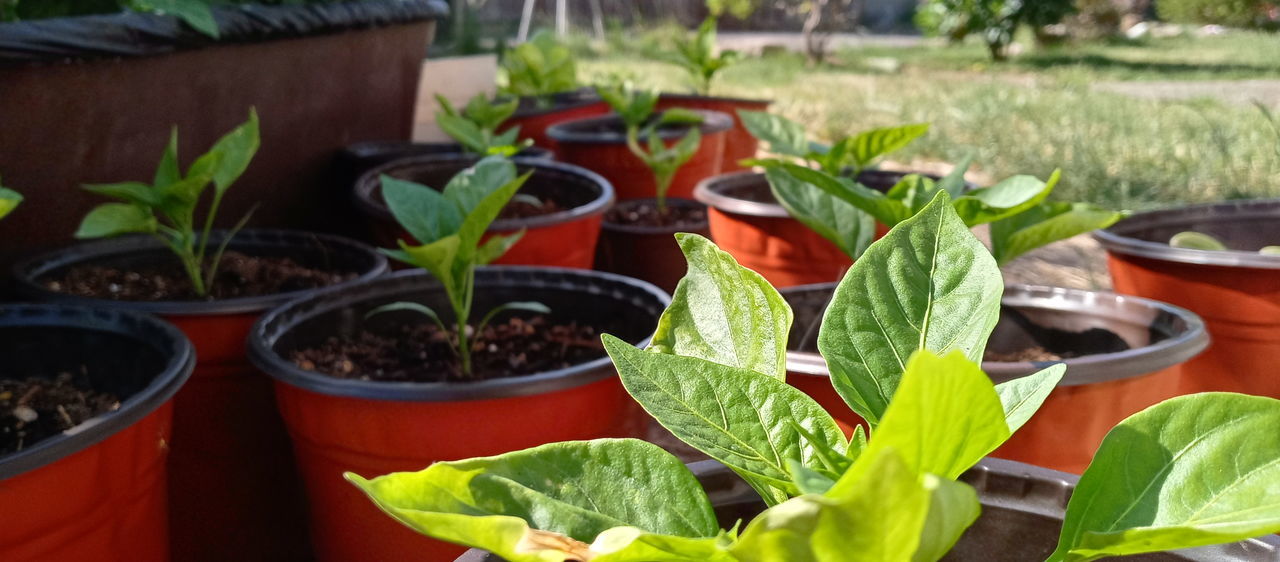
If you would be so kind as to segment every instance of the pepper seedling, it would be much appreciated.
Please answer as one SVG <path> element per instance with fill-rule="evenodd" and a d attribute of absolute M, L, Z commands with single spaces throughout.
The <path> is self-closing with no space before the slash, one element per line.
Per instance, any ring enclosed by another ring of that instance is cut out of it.
<path fill-rule="evenodd" d="M 1170 247 L 1211 251 L 1228 251 L 1228 247 L 1216 238 L 1210 235 L 1193 231 L 1186 231 L 1175 234 L 1169 241 Z M 1268 255 L 1280 255 L 1280 246 L 1270 245 L 1257 250 L 1259 254 Z"/>
<path fill-rule="evenodd" d="M 666 196 L 678 170 L 692 158 L 700 147 L 702 138 L 698 125 L 703 122 L 703 117 L 696 112 L 681 108 L 668 109 L 655 117 L 654 112 L 658 98 L 656 92 L 636 90 L 628 87 L 598 87 L 597 92 L 621 118 L 626 128 L 626 140 L 629 150 L 650 169 L 654 177 L 656 205 L 660 214 L 666 214 Z M 661 137 L 660 128 L 671 125 L 687 126 L 687 132 L 676 142 L 668 147 Z M 641 145 L 640 138 L 646 139 L 646 146 Z"/>
<path fill-rule="evenodd" d="M 513 98 L 506 102 L 499 103 L 491 102 L 485 94 L 478 94 L 470 99 L 462 111 L 458 111 L 449 100 L 440 94 L 436 94 L 437 101 L 441 108 L 436 114 L 437 125 L 447 134 L 461 145 L 466 152 L 483 156 L 489 155 L 511 156 L 533 144 L 532 140 L 518 141 L 520 126 L 515 126 L 500 134 L 496 133 L 496 129 L 514 113 L 518 106 L 518 99 Z"/>
<path fill-rule="evenodd" d="M 833 175 L 842 175 L 853 177 L 875 165 L 878 160 L 888 154 L 901 149 L 928 132 L 929 124 L 921 123 L 869 130 L 842 139 L 830 146 L 810 140 L 803 125 L 779 115 L 759 111 L 737 110 L 739 118 L 752 135 L 769 145 L 769 149 L 776 157 L 768 159 L 748 159 L 743 164 L 766 166 L 797 161 L 810 167 L 815 167 Z"/>
<path fill-rule="evenodd" d="M 703 21 L 692 37 L 677 40 L 675 53 L 667 59 L 685 70 L 696 93 L 705 96 L 710 94 L 712 81 L 717 73 L 738 60 L 739 54 L 732 50 L 717 51 L 716 28 L 717 20 L 713 15 Z"/>
<path fill-rule="evenodd" d="M 692 562 L 841 561 L 926 562 L 941 559 L 982 512 L 976 491 L 956 478 L 1005 441 L 1034 413 L 1065 374 L 1063 364 L 995 386 L 977 365 L 999 312 L 1002 281 L 994 259 L 968 229 L 943 191 L 921 211 L 874 244 L 841 283 L 824 321 L 820 345 L 842 397 L 870 423 L 870 436 L 858 430 L 849 439 L 813 399 L 785 383 L 785 354 L 791 311 L 777 291 L 701 236 L 676 235 L 690 264 L 646 351 L 606 334 L 602 339 L 628 392 L 671 433 L 734 470 L 756 489 L 769 507 L 746 524 L 720 530 L 708 495 L 680 460 L 655 445 L 633 439 L 605 439 L 551 444 L 496 456 L 437 463 L 418 473 L 395 473 L 368 480 L 349 472 L 345 475 L 386 513 L 427 536 L 490 551 L 511 562 Z M 1211 393 L 1175 398 L 1126 419 L 1108 434 L 1070 499 L 1058 545 L 1048 561 L 1071 562 L 1237 541 L 1280 531 L 1280 432 L 1280 400 L 1239 394 Z"/>
<path fill-rule="evenodd" d="M 550 32 L 544 30 L 537 33 L 528 41 L 507 50 L 503 55 L 501 67 L 505 83 L 501 88 L 502 92 L 517 96 L 533 97 L 540 107 L 549 107 L 552 103 L 551 95 L 574 90 L 579 87 L 576 63 L 572 51 L 558 41 Z"/>
<path fill-rule="evenodd" d="M 480 243 L 487 229 L 533 172 L 518 176 L 514 164 L 498 156 L 490 156 L 454 176 L 441 191 L 419 184 L 383 175 L 381 179 L 382 193 L 395 219 L 420 245 L 399 241 L 400 249 L 382 249 L 387 256 L 429 271 L 443 285 L 454 314 L 455 340 L 461 373 L 465 378 L 473 376 L 469 335 L 476 268 L 498 259 L 520 240 L 526 230 L 507 235 L 492 235 L 486 242 Z M 365 317 L 397 310 L 414 311 L 427 316 L 446 333 L 450 331 L 435 310 L 419 303 L 396 302 L 373 309 Z M 546 314 L 551 311 L 544 305 L 536 302 L 510 302 L 491 309 L 474 328 L 478 335 L 496 315 L 504 311 L 521 310 Z"/>
<path fill-rule="evenodd" d="M 22 195 L 14 190 L 6 188 L 0 182 L 0 219 L 2 219 L 14 210 L 23 200 Z"/>
<path fill-rule="evenodd" d="M 192 291 L 200 297 L 207 296 L 218 271 L 223 253 L 235 234 L 245 226 L 254 211 L 247 212 L 226 235 L 214 251 L 209 253 L 212 228 L 225 193 L 245 171 L 260 146 L 259 121 L 255 110 L 251 109 L 248 120 L 224 136 L 207 152 L 196 159 L 184 174 L 180 171 L 178 152 L 178 128 L 174 127 L 151 184 L 136 182 L 83 185 L 87 191 L 122 201 L 118 203 L 106 203 L 92 209 L 83 219 L 75 235 L 79 239 L 103 238 L 132 233 L 148 234 L 159 240 L 178 257 L 192 284 Z M 210 184 L 215 188 L 202 221 L 195 216 L 203 193 Z"/>

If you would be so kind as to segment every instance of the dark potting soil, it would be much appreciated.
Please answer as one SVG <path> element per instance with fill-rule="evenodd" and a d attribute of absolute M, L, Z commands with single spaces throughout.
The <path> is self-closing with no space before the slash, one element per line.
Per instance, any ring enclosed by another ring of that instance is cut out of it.
<path fill-rule="evenodd" d="M 60 276 L 44 281 L 45 287 L 52 291 L 86 297 L 127 301 L 169 301 L 202 300 L 192 289 L 191 281 L 176 259 L 173 263 L 127 270 L 103 266 L 89 265 L 71 267 Z M 281 257 L 255 257 L 228 251 L 222 259 L 207 300 L 214 300 L 269 295 L 325 287 L 356 278 L 356 273 L 330 271 L 304 266 L 289 258 Z"/>
<path fill-rule="evenodd" d="M 30 447 L 41 440 L 58 435 L 96 416 L 118 409 L 121 401 L 113 395 L 86 389 L 76 383 L 76 377 L 69 373 L 61 373 L 51 379 L 32 377 L 21 380 L 0 380 L 0 456 L 19 451 Z"/>
<path fill-rule="evenodd" d="M 701 207 L 684 207 L 668 205 L 664 212 L 659 212 L 655 203 L 651 201 L 639 201 L 616 205 L 606 213 L 605 220 L 611 223 L 632 226 L 654 226 L 669 227 L 679 230 L 684 229 L 693 230 L 704 227 L 706 221 L 706 210 Z"/>
<path fill-rule="evenodd" d="M 1079 354 L 1059 354 L 1051 352 L 1044 348 L 1037 346 L 1013 351 L 1004 352 L 987 349 L 984 354 L 983 360 L 987 362 L 999 362 L 1003 363 L 1022 362 L 1057 361 L 1072 357 L 1079 356 Z"/>
<path fill-rule="evenodd" d="M 538 198 L 540 203 L 535 205 L 532 201 L 516 200 L 512 200 L 503 208 L 498 217 L 501 220 L 518 219 L 527 218 L 551 214 L 564 210 L 556 201 L 550 198 Z"/>
<path fill-rule="evenodd" d="M 462 376 L 455 348 L 456 336 L 431 323 L 401 325 L 396 333 L 388 334 L 365 331 L 353 339 L 330 338 L 317 347 L 294 351 L 290 359 L 301 368 L 339 378 L 391 382 L 443 382 L 484 380 L 522 376 L 564 368 L 605 356 L 597 328 L 576 324 L 549 324 L 544 317 L 537 316 L 527 319 L 515 317 L 501 323 L 491 323 L 476 337 L 471 338 L 473 377 Z"/>

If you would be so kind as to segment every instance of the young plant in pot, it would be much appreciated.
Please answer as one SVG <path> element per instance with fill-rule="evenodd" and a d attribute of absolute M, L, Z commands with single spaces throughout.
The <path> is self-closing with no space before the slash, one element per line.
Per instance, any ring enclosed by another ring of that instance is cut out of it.
<path fill-rule="evenodd" d="M 547 134 L 548 128 L 559 122 L 606 114 L 609 107 L 590 89 L 582 87 L 578 80 L 576 61 L 570 49 L 558 41 L 551 32 L 544 30 L 535 34 L 529 41 L 507 50 L 502 57 L 500 92 L 518 98 L 518 109 L 503 124 L 504 131 L 519 126 L 524 138 L 531 139 L 535 146 L 557 151 L 556 141 Z"/>
<path fill-rule="evenodd" d="M 22 202 L 23 198 L 20 193 L 8 188 L 3 187 L 3 183 L 0 183 L 0 219 L 2 219 L 11 212 Z"/>
<path fill-rule="evenodd" d="M 640 435 L 645 426 L 643 413 L 628 399 L 597 338 L 603 330 L 618 330 L 629 342 L 642 343 L 668 297 L 652 285 L 611 274 L 561 268 L 485 267 L 519 241 L 521 234 L 484 236 L 491 223 L 531 176 L 500 157 L 489 157 L 455 176 L 441 192 L 394 180 L 383 185 L 388 206 L 415 241 L 402 241 L 388 255 L 431 272 L 410 271 L 305 298 L 271 312 L 256 325 L 250 339 L 253 361 L 276 380 L 276 395 L 293 439 L 310 499 L 312 533 L 318 559 L 339 561 L 429 559 L 448 560 L 461 550 L 407 532 L 382 516 L 338 476 L 345 470 L 372 475 L 442 460 L 503 452 L 557 440 Z"/>
<path fill-rule="evenodd" d="M 600 94 L 613 108 L 625 127 L 625 142 L 632 158 L 648 168 L 653 198 L 620 200 L 606 215 L 596 262 L 597 268 L 650 281 L 668 291 L 673 290 L 681 275 L 681 256 L 670 235 L 676 232 L 706 232 L 706 209 L 700 204 L 691 200 L 667 197 L 675 176 L 698 152 L 704 141 L 699 128 L 705 116 L 679 107 L 654 114 L 657 94 L 628 88 L 612 89 L 600 88 Z M 686 132 L 670 146 L 659 131 L 670 127 L 680 127 Z"/>
<path fill-rule="evenodd" d="M 756 156 L 759 141 L 748 129 L 736 112 L 740 110 L 765 111 L 771 102 L 767 100 L 746 99 L 711 96 L 712 82 L 718 73 L 735 62 L 739 57 L 737 52 L 730 50 L 718 51 L 716 44 L 716 30 L 717 20 L 714 16 L 705 19 L 691 37 L 676 41 L 676 50 L 667 60 L 679 66 L 687 72 L 692 94 L 663 93 L 659 98 L 658 110 L 679 107 L 719 111 L 734 117 L 734 127 L 726 135 L 722 171 L 729 172 L 745 169 L 738 162 Z"/>
<path fill-rule="evenodd" d="M 83 220 L 76 237 L 110 239 L 76 245 L 23 262 L 15 268 L 17 290 L 27 298 L 157 314 L 174 323 L 194 342 L 200 358 L 193 377 L 176 396 L 169 480 L 174 558 L 191 560 L 222 559 L 247 546 L 274 557 L 288 558 L 306 555 L 305 529 L 290 520 L 302 514 L 301 489 L 280 482 L 293 482 L 287 436 L 276 412 L 269 382 L 248 363 L 244 344 L 249 328 L 262 312 L 314 289 L 376 276 L 385 272 L 387 260 L 365 245 L 328 235 L 276 230 L 242 230 L 249 217 L 243 217 L 229 230 L 216 230 L 217 213 L 236 180 L 249 166 L 259 146 L 258 118 L 252 111 L 248 121 L 231 131 L 183 170 L 179 163 L 177 130 L 173 130 L 152 181 L 86 185 L 88 191 L 118 200 L 95 207 Z M 245 491 L 227 495 L 229 487 Z"/>
<path fill-rule="evenodd" d="M 346 476 L 389 515 L 417 532 L 486 550 L 510 562 L 865 560 L 902 561 L 1016 559 L 1084 562 L 1109 556 L 1154 553 L 1152 560 L 1261 560 L 1280 549 L 1275 539 L 1252 539 L 1280 529 L 1280 437 L 1265 428 L 1280 422 L 1280 400 L 1222 393 L 1182 397 L 1157 405 L 1120 423 L 1110 434 L 1073 490 L 1067 475 L 1057 482 L 1058 502 L 1068 503 L 1060 519 L 1033 502 L 988 503 L 959 478 L 1030 418 L 1065 370 L 1059 365 L 1019 380 L 995 386 L 974 362 L 998 313 L 1000 282 L 997 274 L 937 280 L 928 299 L 897 303 L 902 308 L 933 307 L 937 315 L 923 326 L 893 315 L 880 317 L 853 305 L 832 310 L 823 326 L 828 359 L 845 367 L 849 405 L 864 413 L 872 429 L 847 438 L 819 404 L 784 382 L 786 337 L 792 314 L 779 294 L 764 280 L 700 237 L 682 234 L 690 271 L 659 322 L 650 347 L 640 351 L 605 334 L 604 343 L 632 396 L 676 436 L 726 465 L 758 492 L 760 504 L 748 520 L 718 522 L 714 506 L 695 477 L 677 458 L 652 444 L 634 440 L 600 440 L 557 443 L 496 456 L 437 463 L 422 471 L 390 474 L 369 480 L 351 473 Z M 897 231 L 902 258 L 927 264 L 934 259 L 991 259 L 950 206 L 945 193 Z M 844 287 L 849 294 L 906 290 L 886 276 L 883 284 Z M 1043 475 L 1008 484 L 1015 489 L 1055 485 Z M 1233 556 L 1220 549 L 1167 551 L 1235 542 Z M 1059 540 L 1031 540 L 1010 528 L 1029 529 Z"/>

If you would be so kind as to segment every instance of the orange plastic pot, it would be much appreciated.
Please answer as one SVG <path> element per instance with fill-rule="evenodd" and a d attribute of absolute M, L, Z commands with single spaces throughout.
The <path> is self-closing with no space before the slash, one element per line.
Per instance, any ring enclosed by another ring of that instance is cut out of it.
<path fill-rule="evenodd" d="M 668 292 L 673 292 L 678 282 L 686 274 L 686 260 L 674 236 L 677 232 L 688 232 L 709 236 L 708 226 L 705 220 L 696 225 L 682 227 L 637 225 L 624 224 L 605 220 L 596 258 L 596 269 L 647 281 Z M 683 199 L 668 199 L 667 204 L 672 207 L 703 208 L 699 202 Z M 620 202 L 617 206 L 618 211 L 624 213 L 627 207 L 634 205 L 653 204 L 653 198 Z"/>
<path fill-rule="evenodd" d="M 721 112 L 730 115 L 734 120 L 734 126 L 726 135 L 723 162 L 720 170 L 725 173 L 746 170 L 740 163 L 744 159 L 754 158 L 757 154 L 759 141 L 749 132 L 738 115 L 738 110 L 765 111 L 772 102 L 768 100 L 761 100 L 664 93 L 659 98 L 657 109 L 664 110 L 677 107 Z"/>
<path fill-rule="evenodd" d="M 1194 206 L 1136 214 L 1094 235 L 1108 251 L 1108 263 L 1115 290 L 1175 304 L 1202 316 L 1214 341 L 1205 353 L 1185 365 L 1181 393 L 1228 391 L 1280 398 L 1280 378 L 1272 374 L 1280 358 L 1280 256 L 1261 255 L 1253 251 L 1267 245 L 1280 244 L 1280 200 L 1258 200 Z M 1168 247 L 1169 238 L 1182 231 L 1194 231 L 1212 235 L 1238 251 L 1206 251 Z"/>
<path fill-rule="evenodd" d="M 1125 418 L 1159 402 L 1178 396 L 1183 364 L 1204 350 L 1209 340 L 1203 322 L 1191 311 L 1143 298 L 1082 290 L 1014 285 L 1004 291 L 1002 315 L 987 345 L 990 352 L 1015 352 L 1036 345 L 1056 354 L 1081 354 L 1061 361 L 1067 365 L 1066 376 L 1035 415 L 991 456 L 1079 474 L 1084 471 L 1107 432 Z M 846 432 L 865 422 L 853 412 L 833 389 L 825 361 L 815 351 L 816 327 L 834 288 L 834 283 L 792 288 L 782 291 L 797 313 L 788 354 L 788 382 L 810 395 L 833 415 Z M 998 383 L 1035 373 L 1053 362 L 983 362 L 982 369 Z"/>
<path fill-rule="evenodd" d="M 396 471 L 420 470 L 436 461 L 491 455 L 557 441 L 641 435 L 648 419 L 624 390 L 607 356 L 563 369 L 528 376 L 467 383 L 390 383 L 339 379 L 301 369 L 288 360 L 289 350 L 362 331 L 364 312 L 385 303 L 410 300 L 448 311 L 447 298 L 437 281 L 422 272 L 406 271 L 348 288 L 327 291 L 269 312 L 254 328 L 250 342 L 253 361 L 276 380 L 279 407 L 288 426 L 311 506 L 310 523 L 318 561 L 450 560 L 464 549 L 422 537 L 387 516 L 341 475 L 349 470 L 368 478 Z M 604 273 L 552 268 L 493 267 L 476 271 L 476 311 L 516 299 L 539 301 L 551 307 L 553 320 L 619 327 L 612 333 L 642 345 L 669 298 L 652 285 Z M 393 330 L 396 323 L 421 319 L 388 314 L 372 319 Z"/>
<path fill-rule="evenodd" d="M 608 180 L 614 187 L 618 200 L 642 199 L 655 197 L 655 186 L 653 173 L 627 146 L 624 126 L 620 118 L 614 115 L 560 122 L 546 132 L 557 144 L 557 155 L 560 160 L 594 171 Z M 701 145 L 689 161 L 679 168 L 673 179 L 667 195 L 676 198 L 692 198 L 694 188 L 701 180 L 720 174 L 727 132 L 733 128 L 733 119 L 727 114 L 700 110 L 705 122 L 699 127 L 702 135 Z M 690 130 L 690 126 L 672 126 L 659 129 L 658 134 L 668 146 L 673 145 Z"/>
<path fill-rule="evenodd" d="M 609 114 L 611 110 L 608 104 L 599 99 L 591 89 L 585 89 L 551 96 L 550 104 L 545 106 L 535 97 L 524 97 L 520 99 L 520 106 L 516 113 L 502 124 L 501 133 L 515 126 L 520 126 L 519 139 L 531 139 L 535 146 L 558 152 L 557 142 L 548 133 L 548 129 L 558 123 Z"/>
<path fill-rule="evenodd" d="M 170 441 L 171 397 L 190 375 L 196 358 L 190 342 L 176 328 L 154 318 L 136 313 L 53 305 L 0 305 L 0 349 L 12 374 L 75 372 L 89 366 L 87 386 L 121 397 L 120 409 L 102 415 L 68 432 L 39 441 L 15 453 L 0 456 L 0 503 L 6 515 L 0 529 L 0 560 L 11 562 L 140 560 L 161 562 L 169 559 L 166 493 L 166 458 Z"/>
<path fill-rule="evenodd" d="M 168 459 L 171 547 L 175 559 L 197 561 L 242 558 L 246 550 L 265 560 L 303 560 L 309 556 L 305 531 L 303 493 L 296 481 L 288 437 L 276 408 L 271 383 L 248 362 L 245 344 L 249 330 L 262 312 L 304 294 L 305 290 L 260 297 L 208 301 L 132 302 L 82 298 L 49 291 L 41 281 L 73 265 L 95 263 L 126 267 L 175 259 L 158 242 L 142 236 L 76 245 L 17 266 L 18 289 L 31 298 L 153 313 L 170 321 L 191 339 L 199 356 L 194 373 L 174 398 L 173 432 Z M 348 271 L 365 280 L 386 272 L 386 259 L 365 245 L 333 236 L 289 231 L 253 230 L 239 232 L 228 248 L 249 255 L 287 255 L 304 264 Z"/>
<path fill-rule="evenodd" d="M 534 172 L 519 193 L 555 202 L 562 210 L 545 215 L 497 220 L 489 228 L 489 233 L 508 235 L 524 229 L 525 235 L 494 264 L 503 265 L 533 265 L 590 269 L 593 265 L 603 215 L 614 201 L 614 192 L 609 182 L 597 174 L 579 167 L 547 160 L 515 158 L 519 173 Z M 474 157 L 461 155 L 415 157 L 395 160 L 366 172 L 357 183 L 354 193 L 355 204 L 368 219 L 375 243 L 383 247 L 396 248 L 398 239 L 416 243 L 398 224 L 381 196 L 380 176 L 386 175 L 440 189 L 455 175 L 476 162 Z"/>

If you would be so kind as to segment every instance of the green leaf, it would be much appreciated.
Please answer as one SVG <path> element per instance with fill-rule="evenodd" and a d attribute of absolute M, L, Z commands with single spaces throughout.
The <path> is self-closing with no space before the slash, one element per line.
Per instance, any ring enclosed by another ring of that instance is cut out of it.
<path fill-rule="evenodd" d="M 466 214 L 457 230 L 462 246 L 469 252 L 473 252 L 489 227 L 514 195 L 534 172 L 530 171 L 505 183 L 494 186 L 477 183 L 466 184 L 468 191 L 451 194 L 446 186 L 445 196 L 454 195 L 461 204 L 467 198 L 482 192 L 489 191 Z M 451 181 L 450 186 L 456 185 Z"/>
<path fill-rule="evenodd" d="M 222 137 L 208 152 L 197 159 L 188 172 L 188 177 L 208 170 L 214 184 L 216 193 L 222 195 L 244 173 L 260 146 L 259 120 L 255 109 L 251 109 L 248 120 Z"/>
<path fill-rule="evenodd" d="M 877 129 L 860 133 L 851 139 L 848 152 L 859 169 L 864 168 L 873 162 L 876 158 L 903 148 L 927 132 L 930 124 L 924 123 Z"/>
<path fill-rule="evenodd" d="M 774 377 L 748 370 L 725 366 L 701 359 L 643 351 L 606 333 L 602 339 L 628 392 L 661 424 L 683 441 L 730 467 L 750 482 L 770 505 L 785 500 L 791 479 L 785 459 L 797 459 L 808 467 L 821 467 L 819 455 L 792 423 L 797 423 L 832 450 L 844 450 L 844 438 L 834 420 L 810 397 Z"/>
<path fill-rule="evenodd" d="M 488 325 L 494 317 L 501 313 L 511 311 L 519 311 L 532 312 L 542 314 L 549 314 L 553 311 L 543 303 L 531 301 L 511 301 L 495 307 L 488 312 L 477 325 L 476 330 L 478 332 Z"/>
<path fill-rule="evenodd" d="M 793 315 L 789 306 L 777 291 L 760 275 L 739 265 L 731 255 L 718 249 L 711 241 L 695 234 L 679 233 L 675 237 L 688 263 L 687 273 L 677 286 L 671 302 L 660 318 L 648 349 L 654 352 L 698 358 L 727 366 L 750 370 L 782 380 L 786 373 L 786 349 Z"/>
<path fill-rule="evenodd" d="M 435 538 L 487 550 L 515 561 L 529 535 L 526 523 L 536 529 L 565 535 L 579 541 L 588 541 L 614 527 L 633 526 L 649 532 L 691 537 L 714 537 L 719 529 L 709 500 L 691 472 L 673 455 L 650 443 L 632 439 L 604 439 L 600 440 L 556 443 L 496 456 L 437 463 L 419 472 L 394 473 L 368 480 L 349 472 L 345 477 L 362 490 L 384 511 L 412 529 Z M 564 558 L 523 558 L 539 560 L 560 560 Z"/>
<path fill-rule="evenodd" d="M 82 221 L 74 237 L 81 239 L 109 237 L 129 233 L 154 233 L 157 228 L 156 220 L 149 210 L 141 206 L 125 203 L 106 203 L 96 207 L 88 213 Z"/>
<path fill-rule="evenodd" d="M 874 426 L 878 423 L 897 387 L 908 357 L 919 348 L 942 354 L 958 349 L 975 362 L 980 361 L 989 335 L 998 319 L 1003 280 L 993 258 L 956 215 L 945 192 L 939 192 L 932 203 L 918 214 L 897 226 L 868 249 L 839 284 L 825 315 L 819 334 L 818 345 L 830 368 L 833 385 L 853 410 Z"/>
<path fill-rule="evenodd" d="M 1046 183 L 1032 176 L 1021 175 L 1005 179 L 993 186 L 972 191 L 954 201 L 954 205 L 959 215 L 969 227 L 992 222 L 1024 212 L 1038 205 L 1052 192 L 1060 177 L 1060 171 L 1055 171 Z"/>
<path fill-rule="evenodd" d="M 751 135 L 762 141 L 768 143 L 770 151 L 777 154 L 799 157 L 805 157 L 809 151 L 809 143 L 806 138 L 806 132 L 803 126 L 782 116 L 759 111 L 743 110 L 739 109 L 737 113 L 741 121 Z"/>
<path fill-rule="evenodd" d="M 197 0 L 129 0 L 129 7 L 137 11 L 150 12 L 156 12 L 175 16 L 182 20 L 194 29 L 208 36 L 216 39 L 220 37 L 220 32 L 209 5 L 205 1 Z"/>
<path fill-rule="evenodd" d="M 1265 246 L 1257 251 L 1259 254 L 1268 255 L 1280 255 L 1280 246 L 1271 245 L 1269 246 Z"/>
<path fill-rule="evenodd" d="M 505 92 L 519 96 L 531 96 L 544 97 L 552 94 L 574 90 L 578 87 L 576 62 L 570 49 L 557 41 L 556 37 L 546 29 L 537 33 L 526 42 L 506 51 L 501 59 L 502 71 L 506 78 Z"/>
<path fill-rule="evenodd" d="M 489 144 L 486 140 L 483 132 L 476 124 L 464 117 L 447 115 L 442 113 L 436 116 L 436 122 L 442 131 L 459 143 L 469 152 L 482 154 L 486 152 Z"/>
<path fill-rule="evenodd" d="M 12 212 L 23 200 L 22 195 L 15 191 L 0 186 L 0 220 Z"/>
<path fill-rule="evenodd" d="M 930 504 L 925 524 L 921 534 L 919 547 L 912 558 L 913 562 L 931 562 L 939 560 L 949 552 L 964 533 L 980 517 L 981 505 L 975 490 L 969 485 L 931 475 L 925 475 L 923 485 L 930 493 Z"/>
<path fill-rule="evenodd" d="M 402 311 L 406 311 L 415 312 L 426 316 L 436 324 L 443 331 L 448 331 L 438 314 L 431 308 L 423 304 L 414 302 L 401 301 L 379 306 L 369 311 L 363 316 L 366 320 L 374 316 L 389 312 Z"/>
<path fill-rule="evenodd" d="M 951 196 L 953 200 L 963 195 L 966 187 L 965 177 L 964 176 L 970 167 L 974 158 L 972 152 L 959 161 L 950 173 L 937 182 L 937 187 L 945 191 Z"/>
<path fill-rule="evenodd" d="M 491 102 L 486 94 L 477 92 L 468 102 L 463 112 L 463 116 L 482 130 L 492 132 L 518 110 L 519 98 L 512 98 L 504 102 L 496 103 Z"/>
<path fill-rule="evenodd" d="M 591 545 L 591 552 L 599 554 L 592 558 L 592 562 L 737 562 L 726 550 L 725 545 L 730 539 L 720 537 L 692 538 L 647 534 L 633 527 L 620 527 L 603 532 Z"/>
<path fill-rule="evenodd" d="M 782 163 L 777 166 L 796 179 L 814 186 L 843 200 L 869 214 L 883 224 L 891 226 L 896 225 L 912 216 L 911 210 L 900 201 L 890 198 L 879 192 L 856 183 L 848 178 L 834 176 L 822 171 L 793 164 Z"/>
<path fill-rule="evenodd" d="M 844 253 L 855 260 L 861 256 L 873 240 L 876 226 L 874 218 L 846 201 L 810 184 L 800 180 L 783 169 L 773 167 L 766 170 L 766 175 L 773 194 L 791 216 L 803 223 L 815 232 L 833 243 Z"/>
<path fill-rule="evenodd" d="M 1076 561 L 1232 542 L 1280 531 L 1280 428 L 1280 401 L 1271 398 L 1225 393 L 1206 393 L 1170 399 L 1126 419 L 1108 433 L 1087 471 L 1083 474 L 1068 505 L 1058 549 L 1050 559 L 1056 561 Z"/>
<path fill-rule="evenodd" d="M 169 185 L 182 179 L 181 171 L 178 160 L 178 130 L 175 125 L 171 130 L 170 140 L 163 154 L 160 162 L 154 175 L 153 184 L 157 186 Z"/>
<path fill-rule="evenodd" d="M 402 240 L 397 241 L 401 247 L 400 251 L 383 251 L 388 256 L 427 270 L 443 284 L 450 297 L 460 294 L 462 287 L 466 280 L 455 274 L 456 266 L 459 262 L 460 240 L 457 235 L 449 235 L 428 244 L 417 246 L 410 246 Z"/>
<path fill-rule="evenodd" d="M 504 255 L 517 243 L 523 238 L 528 230 L 522 229 L 514 233 L 507 235 L 492 234 L 487 241 L 480 246 L 476 252 L 474 262 L 478 265 L 486 265 L 498 259 Z"/>
<path fill-rule="evenodd" d="M 1228 248 L 1220 241 L 1214 237 L 1207 234 L 1191 231 L 1186 231 L 1175 234 L 1169 241 L 1169 245 L 1176 248 L 1181 248 L 1211 251 L 1226 251 Z"/>
<path fill-rule="evenodd" d="M 380 176 L 382 195 L 395 219 L 410 235 L 423 244 L 430 244 L 456 232 L 462 222 L 463 217 L 457 205 L 432 188 L 386 175 Z"/>
<path fill-rule="evenodd" d="M 695 125 L 703 123 L 705 119 L 703 115 L 692 110 L 677 107 L 668 109 L 662 112 L 656 123 L 657 126 L 668 125 Z"/>
<path fill-rule="evenodd" d="M 1122 218 L 1124 214 L 1088 204 L 1059 202 L 1055 203 L 1041 203 L 1021 213 L 991 223 L 990 229 L 993 253 L 998 263 L 1002 265 L 1027 252 L 1054 242 L 1110 226 Z"/>
<path fill-rule="evenodd" d="M 160 206 L 163 201 L 163 193 L 146 184 L 138 182 L 123 182 L 112 184 L 85 184 L 81 188 L 93 193 L 121 200 L 125 202 L 147 206 Z"/>
<path fill-rule="evenodd" d="M 834 484 L 834 480 L 827 475 L 805 466 L 795 459 L 786 459 L 788 468 L 791 472 L 792 481 L 801 494 L 822 494 L 828 491 Z"/>
<path fill-rule="evenodd" d="M 1066 364 L 1055 364 L 1030 375 L 1011 380 L 995 386 L 1002 403 L 1009 432 L 1014 433 L 1032 417 L 1063 378 L 1066 372 Z"/>

